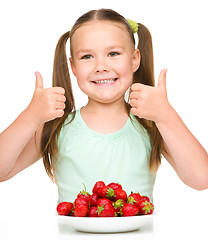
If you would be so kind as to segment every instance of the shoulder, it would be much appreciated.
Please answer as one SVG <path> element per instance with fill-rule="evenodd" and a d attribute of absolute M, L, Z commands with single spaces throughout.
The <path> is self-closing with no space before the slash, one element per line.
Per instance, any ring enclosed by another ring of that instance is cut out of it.
<path fill-rule="evenodd" d="M 67 125 L 71 123 L 73 123 L 71 122 L 75 119 L 76 113 L 78 111 L 74 111 L 70 113 L 65 120 L 63 126 L 63 128 Z"/>
<path fill-rule="evenodd" d="M 59 136 L 59 141 L 61 141 L 61 140 L 66 133 L 67 132 L 72 128 L 74 123 L 75 123 L 76 115 L 76 111 L 74 111 L 70 113 L 66 118 L 61 128 Z"/>
<path fill-rule="evenodd" d="M 131 112 L 130 115 L 130 119 L 133 126 L 135 130 L 136 130 L 142 134 L 144 135 L 148 135 L 148 132 L 137 119 Z"/>
<path fill-rule="evenodd" d="M 148 132 L 137 119 L 130 111 L 130 119 L 133 127 L 133 131 L 134 133 L 139 135 L 149 146 L 150 144 L 150 137 Z"/>

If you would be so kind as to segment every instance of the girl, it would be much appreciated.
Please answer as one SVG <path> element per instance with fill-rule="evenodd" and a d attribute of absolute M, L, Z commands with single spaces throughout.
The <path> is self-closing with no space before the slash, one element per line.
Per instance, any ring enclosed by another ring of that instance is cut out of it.
<path fill-rule="evenodd" d="M 128 21 L 122 16 L 114 11 L 108 9 L 92 10 L 80 17 L 69 32 L 65 33 L 60 39 L 57 45 L 54 59 L 53 82 L 53 88 L 44 89 L 41 74 L 36 71 L 36 87 L 30 104 L 19 116 L 0 136 L 0 181 L 8 180 L 27 167 L 31 165 L 42 157 L 46 171 L 58 186 L 59 197 L 58 201 L 73 201 L 78 193 L 83 182 L 91 189 L 96 181 L 101 180 L 107 183 L 114 181 L 122 184 L 127 191 L 137 191 L 152 198 L 153 187 L 156 173 L 161 161 L 161 153 L 166 158 L 183 182 L 193 188 L 201 190 L 208 188 L 208 157 L 207 153 L 186 127 L 167 99 L 166 82 L 166 69 L 162 70 L 159 77 L 157 86 L 155 86 L 154 79 L 153 57 L 151 36 L 147 28 L 140 24 L 135 24 L 131 27 Z M 88 97 L 88 103 L 80 109 L 76 110 L 72 90 L 65 49 L 68 38 L 70 41 L 70 65 L 80 88 Z M 133 30 L 137 32 L 139 41 L 136 49 Z M 127 99 L 124 97 L 127 92 Z"/>

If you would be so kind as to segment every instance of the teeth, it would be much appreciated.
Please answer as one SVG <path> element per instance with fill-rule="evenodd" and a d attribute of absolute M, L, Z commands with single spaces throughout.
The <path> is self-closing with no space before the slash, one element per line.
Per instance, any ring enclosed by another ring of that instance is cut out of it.
<path fill-rule="evenodd" d="M 105 80 L 95 81 L 95 83 L 102 83 L 100 84 L 105 83 L 111 83 L 115 82 L 116 79 L 107 79 L 109 80 Z"/>

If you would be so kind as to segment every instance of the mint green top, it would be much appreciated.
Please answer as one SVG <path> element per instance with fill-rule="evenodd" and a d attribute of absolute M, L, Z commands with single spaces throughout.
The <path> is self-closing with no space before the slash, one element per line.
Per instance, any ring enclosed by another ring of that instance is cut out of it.
<path fill-rule="evenodd" d="M 54 165 L 56 178 L 56 183 L 58 187 L 58 202 L 69 201 L 73 202 L 80 191 L 84 189 L 83 183 L 85 184 L 89 193 L 92 193 L 92 189 L 96 181 L 103 181 L 107 184 L 113 182 L 120 183 L 125 191 L 129 194 L 132 192 L 140 192 L 140 194 L 149 196 L 153 202 L 152 195 L 155 178 L 155 174 L 152 174 L 149 169 L 149 160 L 151 148 L 149 137 L 146 131 L 138 122 L 132 113 L 131 114 L 123 128 L 116 132 L 105 134 L 99 133 L 94 131 L 87 126 L 81 116 L 79 108 L 76 112 L 74 120 L 70 123 L 63 126 L 61 130 L 58 143 L 59 149 L 59 153 L 56 161 Z M 70 114 L 66 120 L 66 123 L 70 121 L 71 116 Z"/>

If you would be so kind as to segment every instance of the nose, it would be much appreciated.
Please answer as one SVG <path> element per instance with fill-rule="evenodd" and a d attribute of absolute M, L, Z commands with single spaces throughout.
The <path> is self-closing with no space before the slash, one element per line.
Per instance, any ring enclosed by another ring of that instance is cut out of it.
<path fill-rule="evenodd" d="M 103 59 L 97 59 L 95 68 L 95 72 L 108 72 L 109 70 L 109 68 L 105 60 Z"/>

